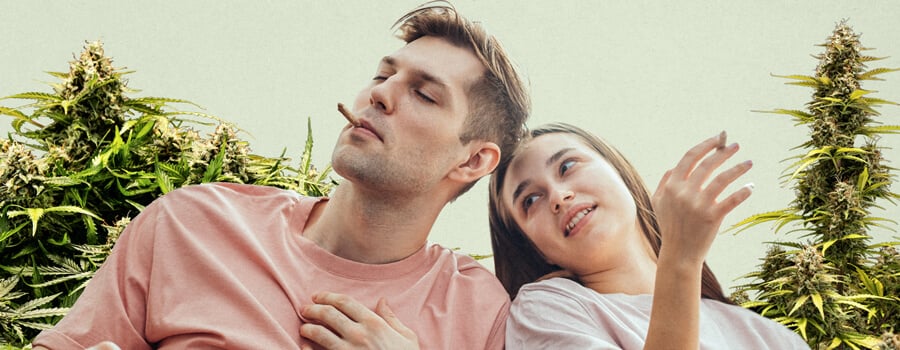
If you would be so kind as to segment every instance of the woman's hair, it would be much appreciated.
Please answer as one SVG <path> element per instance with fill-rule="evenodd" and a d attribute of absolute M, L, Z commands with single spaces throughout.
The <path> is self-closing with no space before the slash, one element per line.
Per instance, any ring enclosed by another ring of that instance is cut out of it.
<path fill-rule="evenodd" d="M 549 273 L 562 270 L 559 266 L 549 264 L 513 219 L 509 208 L 504 205 L 502 199 L 502 191 L 510 163 L 521 153 L 521 147 L 501 161 L 491 178 L 489 186 L 489 218 L 496 275 L 513 300 L 523 284 L 535 281 Z M 565 123 L 552 123 L 530 131 L 530 139 L 523 140 L 522 144 L 541 135 L 557 133 L 571 134 L 580 138 L 608 161 L 621 177 L 635 201 L 638 221 L 641 229 L 657 257 L 662 243 L 657 222 L 653 211 L 649 192 L 635 168 L 619 151 L 599 137 L 580 128 Z M 732 303 L 724 294 L 718 281 L 704 261 L 701 280 L 701 297 L 728 303 Z"/>
<path fill-rule="evenodd" d="M 460 136 L 460 141 L 464 144 L 474 140 L 488 141 L 497 144 L 502 154 L 510 153 L 526 133 L 525 122 L 530 112 L 531 104 L 529 94 L 523 81 L 509 57 L 498 40 L 479 23 L 470 21 L 459 14 L 452 5 L 443 1 L 430 1 L 402 16 L 394 25 L 399 30 L 398 37 L 408 43 L 426 36 L 441 38 L 453 45 L 470 50 L 481 62 L 485 68 L 484 75 L 476 82 L 467 88 L 470 109 Z M 472 182 L 462 189 L 459 195 L 471 188 L 476 182 Z"/>

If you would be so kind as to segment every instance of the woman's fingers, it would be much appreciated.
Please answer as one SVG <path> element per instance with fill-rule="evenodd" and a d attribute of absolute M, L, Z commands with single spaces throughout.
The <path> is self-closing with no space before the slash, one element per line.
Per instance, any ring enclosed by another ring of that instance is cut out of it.
<path fill-rule="evenodd" d="M 748 183 L 718 203 L 717 208 L 717 215 L 722 218 L 747 199 L 752 193 L 754 187 L 754 183 Z"/>
<path fill-rule="evenodd" d="M 748 160 L 738 164 L 720 173 L 714 178 L 709 183 L 703 191 L 707 199 L 714 200 L 719 197 L 724 190 L 736 180 L 752 168 L 752 161 Z"/>
<path fill-rule="evenodd" d="M 682 180 L 686 179 L 692 174 L 697 163 L 707 154 L 712 150 L 722 148 L 727 137 L 726 133 L 724 131 L 713 137 L 707 139 L 692 148 L 686 152 L 675 168 L 672 169 L 672 178 Z"/>
<path fill-rule="evenodd" d="M 694 188 L 700 188 L 724 162 L 730 158 L 739 150 L 739 146 L 736 142 L 732 144 L 721 148 L 719 148 L 704 158 L 691 173 L 688 177 L 687 182 Z"/>

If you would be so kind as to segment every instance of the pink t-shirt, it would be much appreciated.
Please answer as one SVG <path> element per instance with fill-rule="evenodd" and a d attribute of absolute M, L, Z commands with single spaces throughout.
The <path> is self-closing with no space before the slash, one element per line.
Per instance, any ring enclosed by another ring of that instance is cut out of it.
<path fill-rule="evenodd" d="M 384 296 L 402 322 L 416 333 L 423 349 L 502 349 L 510 299 L 492 273 L 471 258 L 430 243 L 403 261 L 380 265 L 361 264 L 332 255 L 301 235 L 311 210 L 319 198 L 302 197 L 293 192 L 268 187 L 228 184 L 205 184 L 175 190 L 150 204 L 124 231 L 109 258 L 98 271 L 74 307 L 53 329 L 42 332 L 32 344 L 61 349 L 83 348 L 109 339 L 124 349 L 175 348 L 296 349 L 306 342 L 299 334 L 301 306 L 310 304 L 313 292 L 326 291 L 349 294 L 373 310 L 378 299 Z"/>

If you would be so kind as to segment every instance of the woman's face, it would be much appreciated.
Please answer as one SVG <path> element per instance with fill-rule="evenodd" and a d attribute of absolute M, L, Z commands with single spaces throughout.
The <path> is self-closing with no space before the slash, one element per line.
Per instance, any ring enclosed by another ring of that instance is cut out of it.
<path fill-rule="evenodd" d="M 501 194 L 503 204 L 509 209 L 514 220 L 550 263 L 558 265 L 578 275 L 598 272 L 616 261 L 622 261 L 618 254 L 629 249 L 622 249 L 639 237 L 636 218 L 636 205 L 625 183 L 610 163 L 577 136 L 564 133 L 552 133 L 536 137 L 527 143 L 510 165 Z"/>

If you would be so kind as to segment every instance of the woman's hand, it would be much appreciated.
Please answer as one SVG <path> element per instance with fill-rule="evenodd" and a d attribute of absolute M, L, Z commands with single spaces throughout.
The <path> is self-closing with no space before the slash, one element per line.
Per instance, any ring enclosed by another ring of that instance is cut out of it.
<path fill-rule="evenodd" d="M 726 188 L 752 167 L 752 162 L 746 161 L 720 172 L 707 183 L 710 178 L 726 160 L 732 157 L 739 149 L 738 144 L 725 145 L 726 135 L 724 131 L 717 136 L 705 140 L 688 151 L 674 168 L 666 172 L 652 198 L 652 203 L 660 228 L 662 238 L 661 261 L 664 254 L 677 257 L 677 261 L 694 264 L 699 267 L 703 262 L 725 216 L 752 194 L 752 183 L 740 188 L 720 201 L 718 198 Z"/>

